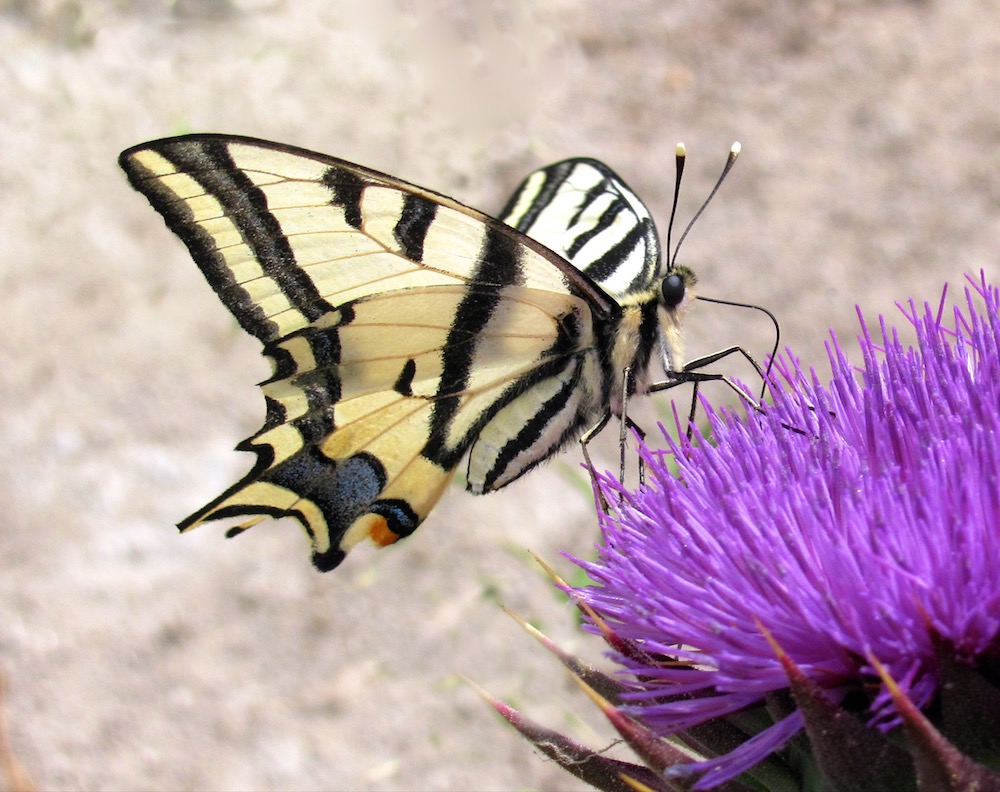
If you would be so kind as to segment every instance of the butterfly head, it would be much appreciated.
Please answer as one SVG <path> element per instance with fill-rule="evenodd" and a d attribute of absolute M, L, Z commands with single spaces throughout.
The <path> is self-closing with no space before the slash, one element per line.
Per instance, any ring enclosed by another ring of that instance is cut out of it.
<path fill-rule="evenodd" d="M 693 271 L 686 267 L 673 267 L 661 282 L 659 299 L 663 308 L 669 311 L 676 311 L 689 302 L 693 297 L 692 290 L 697 281 L 696 277 Z"/>
<path fill-rule="evenodd" d="M 681 322 L 684 314 L 695 298 L 694 289 L 697 279 L 693 271 L 683 266 L 675 266 L 670 269 L 660 283 L 657 296 L 660 356 L 664 371 L 669 376 L 682 365 L 684 360 L 683 337 L 681 330 Z"/>

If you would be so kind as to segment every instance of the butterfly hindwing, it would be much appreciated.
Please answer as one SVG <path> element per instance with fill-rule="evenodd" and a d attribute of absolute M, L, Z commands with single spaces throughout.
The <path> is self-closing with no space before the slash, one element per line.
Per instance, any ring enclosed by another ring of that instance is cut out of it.
<path fill-rule="evenodd" d="M 311 536 L 317 567 L 330 570 L 361 537 L 387 544 L 414 531 L 438 499 L 460 460 L 470 449 L 469 488 L 479 493 L 505 486 L 580 433 L 604 408 L 611 375 L 598 337 L 618 314 L 618 304 L 566 260 L 519 232 L 443 196 L 333 158 L 262 141 L 210 135 L 156 141 L 125 151 L 120 161 L 134 187 L 143 192 L 187 246 L 204 275 L 243 327 L 261 340 L 274 365 L 274 376 L 262 385 L 269 409 L 263 429 L 238 447 L 257 453 L 257 464 L 245 478 L 179 525 L 184 528 L 227 516 L 295 516 Z"/>
<path fill-rule="evenodd" d="M 662 278 L 659 236 L 648 209 L 622 180 L 602 162 L 587 158 L 577 158 L 556 163 L 533 172 L 519 186 L 499 216 L 501 220 L 561 255 L 620 303 L 633 296 L 647 293 Z"/>

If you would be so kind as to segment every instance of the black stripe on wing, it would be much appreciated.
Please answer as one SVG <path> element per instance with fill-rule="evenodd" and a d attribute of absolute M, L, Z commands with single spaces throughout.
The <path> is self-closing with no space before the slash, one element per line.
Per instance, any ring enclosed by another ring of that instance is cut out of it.
<path fill-rule="evenodd" d="M 424 256 L 424 242 L 436 215 L 438 205 L 423 196 L 411 194 L 406 194 L 399 220 L 394 228 L 394 236 L 399 243 L 405 255 L 411 260 L 422 264 Z"/>
<path fill-rule="evenodd" d="M 341 207 L 344 211 L 345 222 L 352 228 L 358 229 L 362 227 L 363 219 L 361 203 L 366 184 L 359 176 L 343 167 L 331 166 L 323 173 L 322 182 L 330 191 L 332 196 L 331 204 Z"/>
<path fill-rule="evenodd" d="M 548 208 L 564 183 L 572 172 L 579 160 L 568 159 L 541 169 L 543 176 L 543 183 L 525 211 L 515 218 L 511 217 L 521 199 L 521 193 L 527 188 L 531 175 L 518 187 L 498 216 L 504 221 L 522 233 L 527 234 L 529 229 L 534 225 L 540 214 Z"/>
<path fill-rule="evenodd" d="M 229 141 L 210 137 L 191 137 L 160 141 L 144 145 L 134 150 L 152 150 L 196 182 L 219 203 L 226 216 L 239 232 L 265 274 L 275 282 L 291 304 L 309 321 L 314 321 L 333 307 L 321 297 L 311 279 L 296 263 L 294 251 L 276 218 L 268 209 L 266 196 L 236 164 L 229 153 Z M 213 235 L 196 220 L 187 202 L 179 199 L 172 190 L 130 157 L 131 149 L 121 154 L 120 163 L 133 187 L 147 196 L 153 206 L 164 218 L 168 226 L 185 244 L 209 283 L 245 330 L 264 342 L 277 336 L 277 327 L 250 298 L 246 291 L 236 283 L 232 270 L 218 249 Z"/>
<path fill-rule="evenodd" d="M 511 465 L 527 449 L 536 447 L 551 424 L 559 418 L 566 409 L 572 397 L 579 392 L 583 362 L 580 357 L 567 360 L 558 360 L 536 371 L 533 378 L 536 382 L 557 374 L 561 369 L 571 370 L 559 391 L 547 400 L 539 404 L 535 413 L 508 441 L 500 450 L 489 470 L 485 472 L 481 485 L 483 492 L 489 492 L 497 488 L 498 480 L 509 477 Z M 565 428 L 555 440 L 547 444 L 531 463 L 519 468 L 513 476 L 503 482 L 502 486 L 523 475 L 550 457 L 569 442 L 576 439 L 586 427 L 585 422 L 591 421 L 591 417 L 573 408 L 574 416 L 565 422 Z"/>
<path fill-rule="evenodd" d="M 503 221 L 561 255 L 592 280 L 612 294 L 621 297 L 646 291 L 659 275 L 660 263 L 659 238 L 653 221 L 647 209 L 626 184 L 606 165 L 591 158 L 577 158 L 563 161 L 537 171 L 522 182 L 499 215 Z"/>
<path fill-rule="evenodd" d="M 447 469 L 454 468 L 468 446 L 449 447 L 445 441 L 448 435 L 448 429 L 461 404 L 459 394 L 467 389 L 476 353 L 476 345 L 467 343 L 467 338 L 483 332 L 501 299 L 500 293 L 505 286 L 515 286 L 521 282 L 521 248 L 513 238 L 493 226 L 489 226 L 471 280 L 479 284 L 464 297 L 454 317 L 447 341 L 442 351 L 442 376 L 431 420 L 429 441 L 423 452 L 424 457 Z"/>
<path fill-rule="evenodd" d="M 647 245 L 651 233 L 655 235 L 655 231 L 650 220 L 643 220 L 640 224 L 636 225 L 618 242 L 603 255 L 586 263 L 582 271 L 597 282 L 604 282 L 613 276 L 640 247 Z M 638 292 L 647 287 L 655 275 L 656 268 L 647 256 L 646 266 L 638 270 L 626 288 L 626 293 Z M 622 203 L 616 205 L 616 211 L 623 211 L 626 206 Z"/>

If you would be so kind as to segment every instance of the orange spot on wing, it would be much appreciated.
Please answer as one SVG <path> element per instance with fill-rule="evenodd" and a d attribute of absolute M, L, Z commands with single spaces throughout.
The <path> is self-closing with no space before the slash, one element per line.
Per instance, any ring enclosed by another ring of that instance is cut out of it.
<path fill-rule="evenodd" d="M 369 535 L 372 541 L 381 547 L 384 547 L 395 543 L 401 536 L 389 529 L 387 522 L 384 517 L 377 515 L 369 515 L 370 520 Z"/>

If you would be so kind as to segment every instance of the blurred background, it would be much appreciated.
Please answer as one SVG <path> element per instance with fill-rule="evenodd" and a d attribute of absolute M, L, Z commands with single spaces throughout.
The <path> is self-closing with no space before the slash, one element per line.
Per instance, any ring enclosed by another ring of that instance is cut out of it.
<path fill-rule="evenodd" d="M 557 664 L 498 609 L 501 602 L 536 623 L 570 648 L 600 662 L 600 645 L 576 632 L 573 614 L 526 554 L 529 549 L 574 574 L 561 552 L 589 555 L 598 536 L 594 511 L 576 449 L 500 493 L 477 499 L 454 486 L 415 536 L 386 551 L 357 550 L 335 573 L 315 573 L 298 524 L 268 522 L 229 542 L 215 525 L 179 537 L 172 525 L 243 475 L 253 460 L 231 448 L 261 425 L 264 401 L 252 385 L 270 373 L 256 342 L 237 329 L 179 243 L 116 168 L 117 152 L 143 140 L 192 131 L 230 132 L 278 140 L 362 163 L 494 212 L 528 171 L 566 156 L 594 156 L 610 164 L 648 204 L 664 233 L 674 182 L 673 146 L 684 140 L 689 157 L 678 217 L 683 226 L 706 197 L 735 139 L 744 151 L 717 198 L 683 245 L 681 260 L 699 272 L 701 294 L 764 305 L 781 321 L 782 341 L 824 377 L 830 328 L 853 350 L 858 304 L 873 324 L 879 312 L 902 323 L 895 301 L 937 301 L 946 282 L 958 297 L 966 272 L 996 277 L 1000 230 L 1000 9 L 986 0 L 798 2 L 794 0 L 481 2 L 166 0 L 0 1 L 0 313 L 0 661 L 12 747 L 39 787 L 68 789 L 570 789 L 573 779 L 537 757 L 459 679 L 463 673 L 540 720 L 599 747 L 613 739 Z M 770 324 L 755 312 L 702 304 L 687 319 L 691 357 L 739 342 L 763 358 L 773 341 Z M 648 429 L 671 411 L 663 394 L 640 415 Z M 614 432 L 599 442 L 598 460 L 615 465 Z M 707 394 L 716 403 L 733 403 L 722 389 Z"/>

